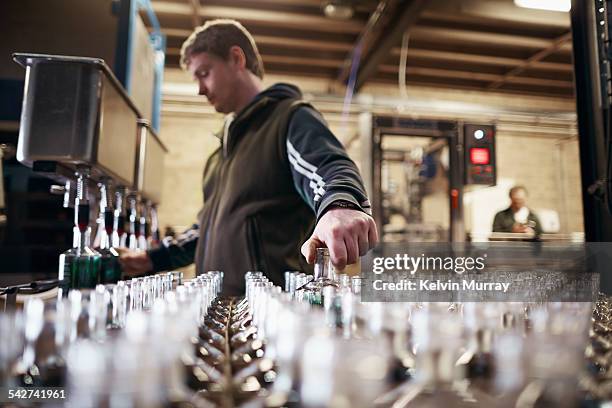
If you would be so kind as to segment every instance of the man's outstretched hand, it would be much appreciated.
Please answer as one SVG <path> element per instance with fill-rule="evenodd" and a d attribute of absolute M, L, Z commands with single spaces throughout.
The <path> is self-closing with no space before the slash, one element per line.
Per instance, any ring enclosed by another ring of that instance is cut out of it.
<path fill-rule="evenodd" d="M 376 225 L 372 217 L 359 210 L 340 208 L 335 208 L 326 212 L 318 222 L 312 235 L 302 246 L 301 251 L 309 264 L 313 263 L 315 259 L 316 248 L 325 247 L 329 249 L 331 261 L 336 268 L 343 269 L 348 265 L 357 262 L 358 258 L 364 255 L 378 243 L 378 236 Z"/>
<path fill-rule="evenodd" d="M 119 261 L 125 274 L 130 277 L 140 276 L 153 270 L 153 264 L 148 254 L 144 251 L 137 251 L 121 248 L 118 249 L 120 256 Z"/>

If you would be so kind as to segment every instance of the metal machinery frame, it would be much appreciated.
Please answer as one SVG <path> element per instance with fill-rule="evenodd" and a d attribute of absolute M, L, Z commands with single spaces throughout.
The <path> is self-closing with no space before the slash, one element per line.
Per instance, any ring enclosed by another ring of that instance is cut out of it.
<path fill-rule="evenodd" d="M 121 0 L 116 6 L 115 11 L 118 15 L 118 26 L 114 73 L 128 93 L 131 94 L 133 81 L 131 76 L 135 47 L 134 42 L 136 21 L 140 18 L 139 10 L 145 11 L 153 30 L 150 36 L 151 44 L 155 52 L 155 75 L 153 93 L 153 103 L 151 123 L 154 130 L 159 133 L 161 105 L 161 88 L 163 81 L 163 76 L 165 59 L 166 37 L 161 31 L 161 27 L 149 0 Z"/>
<path fill-rule="evenodd" d="M 449 241 L 454 242 L 461 242 L 465 240 L 465 233 L 463 199 L 464 174 L 463 137 L 463 123 L 459 121 L 416 119 L 398 116 L 380 116 L 363 113 L 360 118 L 360 135 L 363 157 L 364 168 L 362 172 L 368 193 L 372 200 L 372 208 L 376 224 L 382 240 L 382 212 L 383 203 L 382 188 L 382 176 L 381 171 L 383 158 L 382 139 L 384 135 L 403 136 L 415 136 L 445 138 L 448 142 L 449 154 L 449 170 L 450 228 Z"/>
<path fill-rule="evenodd" d="M 572 0 L 571 19 L 573 42 L 573 51 L 579 136 L 580 158 L 585 236 L 587 242 L 612 242 L 612 83 L 612 75 L 610 69 L 610 63 L 612 59 L 611 32 L 611 22 L 612 2 L 608 0 Z M 607 269 L 600 274 L 600 291 L 612 295 L 612 273 Z"/>

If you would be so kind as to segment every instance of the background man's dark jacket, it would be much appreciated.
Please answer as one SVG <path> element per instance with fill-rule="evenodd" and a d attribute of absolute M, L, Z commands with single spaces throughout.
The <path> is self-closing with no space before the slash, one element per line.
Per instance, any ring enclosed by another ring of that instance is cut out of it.
<path fill-rule="evenodd" d="M 339 200 L 349 201 L 363 211 L 370 212 L 370 207 L 360 175 L 354 162 L 349 158 L 341 144 L 327 127 L 319 113 L 303 100 L 299 89 L 289 84 L 277 84 L 261 93 L 230 122 L 226 122 L 219 149 L 214 152 L 206 164 L 203 183 L 204 205 L 199 214 L 199 222 L 175 240 L 164 240 L 160 248 L 148 251 L 156 271 L 174 269 L 195 261 L 198 274 L 211 270 L 224 271 L 224 295 L 239 295 L 244 293 L 244 272 L 261 270 L 278 285 L 282 285 L 284 270 L 311 270 L 300 253 L 301 244 L 310 236 L 316 222 L 330 205 Z"/>
<path fill-rule="evenodd" d="M 512 227 L 516 222 L 514 219 L 514 213 L 511 207 L 497 213 L 494 219 L 493 228 L 493 232 L 512 232 Z M 535 225 L 534 229 L 536 237 L 537 236 L 541 235 L 542 231 L 541 223 L 536 215 L 530 210 L 527 220 L 533 222 Z"/>

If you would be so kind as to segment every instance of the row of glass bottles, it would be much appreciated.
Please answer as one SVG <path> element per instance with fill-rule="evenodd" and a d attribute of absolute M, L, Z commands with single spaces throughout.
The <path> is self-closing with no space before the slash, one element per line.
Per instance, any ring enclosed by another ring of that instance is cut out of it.
<path fill-rule="evenodd" d="M 75 226 L 73 230 L 73 248 L 60 255 L 59 277 L 61 290 L 65 295 L 69 289 L 84 288 L 93 289 L 96 284 L 114 283 L 121 279 L 122 273 L 117 248 L 123 247 L 132 249 L 145 250 L 156 244 L 159 239 L 156 211 L 154 206 L 138 202 L 136 195 L 131 194 L 127 195 L 129 206 L 128 231 L 125 230 L 126 216 L 126 189 L 117 188 L 113 197 L 111 180 L 104 177 L 98 185 L 100 196 L 98 227 L 95 242 L 95 249 L 91 248 L 90 206 L 89 201 L 89 167 L 79 166 L 76 173 L 77 183 L 75 202 Z"/>
<path fill-rule="evenodd" d="M 56 302 L 43 304 L 40 299 L 32 299 L 26 303 L 23 313 L 0 313 L 0 386 L 41 386 L 68 387 L 66 394 L 70 396 L 66 406 L 90 406 L 88 401 L 99 401 L 116 397 L 129 406 L 135 399 L 146 398 L 143 406 L 167 406 L 167 401 L 176 399 L 178 390 L 185 391 L 184 371 L 177 368 L 183 364 L 181 359 L 184 352 L 193 354 L 189 338 L 196 334 L 203 320 L 202 310 L 207 313 L 221 287 L 222 273 L 211 272 L 173 288 L 177 283 L 177 274 L 171 273 L 153 276 L 149 286 L 143 280 L 121 281 L 116 285 L 98 285 L 94 291 L 71 290 L 66 298 L 60 297 Z M 140 286 L 145 294 L 138 306 L 132 302 L 129 288 Z M 151 388 L 139 381 L 142 376 L 154 382 Z M 152 303 L 145 314 L 147 293 L 151 295 Z M 111 336 L 107 330 L 116 328 L 124 329 Z M 153 372 L 139 372 L 145 366 Z M 43 344 L 42 349 L 37 350 L 36 344 Z M 145 386 L 147 392 L 141 392 L 140 386 Z M 43 327 L 48 327 L 42 340 Z M 209 406 L 201 401 L 199 406 Z M 108 313 L 112 309 L 112 319 Z"/>
<path fill-rule="evenodd" d="M 303 406 L 327 406 L 336 404 L 351 406 L 395 405 L 400 406 L 457 406 L 463 404 L 479 406 L 515 406 L 517 402 L 545 406 L 576 406 L 583 397 L 578 387 L 579 374 L 585 363 L 584 354 L 592 305 L 587 303 L 548 303 L 544 304 L 512 303 L 359 303 L 359 290 L 351 291 L 346 278 L 335 279 L 338 286 L 328 285 L 322 288 L 323 309 L 311 307 L 295 289 L 302 277 L 299 273 L 287 272 L 285 286 L 288 291 L 281 294 L 258 272 L 247 277 L 248 306 L 253 309 L 253 320 L 259 329 L 257 337 L 264 342 L 266 356 L 274 360 L 278 375 L 270 392 L 283 403 L 293 399 Z M 606 349 L 604 336 L 593 334 L 599 349 Z M 357 361 L 370 361 L 369 370 L 359 370 Z M 340 313 L 330 313 L 339 298 Z M 593 382 L 591 387 L 601 395 L 606 393 Z M 606 367 L 605 358 L 599 357 L 598 367 Z M 607 334 L 606 329 L 600 324 L 597 332 Z M 361 382 L 360 376 L 367 372 L 368 381 Z M 357 357 L 361 350 L 369 350 L 368 354 Z M 350 330 L 334 330 L 339 325 Z M 363 394 L 374 389 L 380 393 Z"/>
<path fill-rule="evenodd" d="M 117 225 L 117 232 L 116 237 L 113 241 L 113 246 L 128 248 L 132 250 L 147 250 L 159 244 L 160 240 L 160 234 L 156 207 L 149 201 L 139 199 L 139 195 L 133 192 L 129 192 L 125 189 L 119 189 L 116 193 L 116 199 L 115 222 Z"/>
<path fill-rule="evenodd" d="M 217 310 L 213 307 L 223 275 L 211 272 L 178 286 L 174 290 L 165 292 L 163 296 L 154 297 L 151 307 L 145 312 L 144 303 L 130 311 L 127 315 L 123 329 L 115 336 L 102 343 L 94 343 L 90 340 L 80 340 L 70 348 L 67 359 L 69 400 L 67 405 L 78 407 L 90 405 L 98 406 L 109 401 L 111 406 L 135 406 L 158 407 L 178 406 L 197 407 L 211 407 L 211 403 L 203 398 L 190 385 L 202 385 L 198 381 L 205 373 L 212 374 L 204 365 L 194 362 L 195 350 L 192 346 L 192 339 L 196 336 L 204 318 L 201 314 L 201 310 Z M 159 282 L 163 288 L 166 278 Z M 221 381 L 221 377 L 215 377 L 216 381 Z"/>
<path fill-rule="evenodd" d="M 359 339 L 352 334 L 355 314 L 353 304 L 357 298 L 350 288 L 348 277 L 339 277 L 334 285 L 316 285 L 323 290 L 317 298 L 325 304 L 335 300 L 337 296 L 344 300 L 344 312 L 340 318 L 346 328 L 346 336 L 337 336 L 336 321 L 330 322 L 328 318 L 329 309 L 318 307 L 319 302 L 312 303 L 299 294 L 299 289 L 293 293 L 282 292 L 280 288 L 275 286 L 260 272 L 252 272 L 245 275 L 247 292 L 246 300 L 256 334 L 256 340 L 262 343 L 264 352 L 260 360 L 256 377 L 272 376 L 272 372 L 264 370 L 266 361 L 271 361 L 267 367 L 273 367 L 274 380 L 261 404 L 270 406 L 367 406 L 383 388 L 387 364 L 384 349 L 380 350 L 375 341 Z M 334 382 L 333 377 L 344 376 L 356 387 L 350 387 Z M 334 393 L 333 388 L 343 388 L 344 400 L 328 399 Z M 356 365 L 362 372 L 351 372 Z M 289 273 L 288 278 L 298 275 Z M 323 280 L 318 273 L 319 281 Z M 363 360 L 362 364 L 354 364 Z"/>

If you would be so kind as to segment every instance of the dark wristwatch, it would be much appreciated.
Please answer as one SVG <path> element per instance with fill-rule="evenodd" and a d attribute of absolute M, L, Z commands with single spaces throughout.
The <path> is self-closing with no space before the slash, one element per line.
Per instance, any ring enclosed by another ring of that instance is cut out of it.
<path fill-rule="evenodd" d="M 330 209 L 335 208 L 340 208 L 349 209 L 360 210 L 360 208 L 355 204 L 349 201 L 345 200 L 338 200 L 333 202 L 329 205 Z"/>

